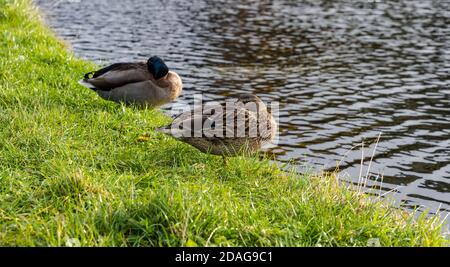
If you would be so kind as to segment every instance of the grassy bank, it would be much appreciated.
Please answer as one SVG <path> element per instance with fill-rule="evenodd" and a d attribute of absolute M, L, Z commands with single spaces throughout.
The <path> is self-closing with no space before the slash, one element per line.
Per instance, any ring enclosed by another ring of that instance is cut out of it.
<path fill-rule="evenodd" d="M 159 112 L 119 106 L 102 100 L 91 91 L 78 85 L 77 80 L 86 72 L 95 68 L 93 64 L 75 58 L 66 46 L 42 25 L 37 13 L 28 1 L 0 1 L 0 246 L 60 246 L 71 245 L 94 246 L 353 246 L 365 246 L 369 238 L 378 238 L 383 246 L 435 246 L 444 244 L 437 221 L 424 218 L 413 220 L 410 214 L 379 203 L 369 202 L 367 198 L 340 186 L 333 175 L 314 176 L 287 174 L 265 161 L 249 158 L 235 158 L 230 160 L 228 166 L 223 165 L 221 158 L 203 154 L 189 146 L 151 130 L 170 121 Z"/>

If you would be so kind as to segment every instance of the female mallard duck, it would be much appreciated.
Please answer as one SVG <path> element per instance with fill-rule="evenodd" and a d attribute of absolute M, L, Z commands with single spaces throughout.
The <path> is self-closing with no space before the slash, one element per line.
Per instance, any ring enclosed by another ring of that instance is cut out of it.
<path fill-rule="evenodd" d="M 127 104 L 137 104 L 142 106 L 155 107 L 168 103 L 176 99 L 180 94 L 182 90 L 182 81 L 176 72 L 170 71 L 161 58 L 155 56 L 150 58 L 147 62 L 129 63 L 116 63 L 99 70 L 85 74 L 84 79 L 79 83 L 95 91 L 100 97 L 117 102 L 123 102 Z"/>
<path fill-rule="evenodd" d="M 195 147 L 205 153 L 224 156 L 234 156 L 240 154 L 246 154 L 258 151 L 264 144 L 269 143 L 274 139 L 277 129 L 277 124 L 272 116 L 267 110 L 266 106 L 259 97 L 251 94 L 241 94 L 235 100 L 224 103 L 208 106 L 208 102 L 200 108 L 185 112 L 177 116 L 170 125 L 155 130 L 173 136 L 178 139 Z"/>

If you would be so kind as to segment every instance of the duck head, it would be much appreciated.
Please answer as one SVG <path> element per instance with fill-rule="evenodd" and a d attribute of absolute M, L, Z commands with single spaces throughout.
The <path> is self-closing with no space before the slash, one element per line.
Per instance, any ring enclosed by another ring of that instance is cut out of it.
<path fill-rule="evenodd" d="M 156 56 L 154 56 L 150 58 L 149 59 L 147 62 L 148 71 L 150 72 L 155 79 L 155 80 L 159 80 L 159 79 L 164 77 L 168 74 L 169 70 L 167 66 L 162 59 Z"/>
<path fill-rule="evenodd" d="M 262 102 L 260 98 L 257 96 L 253 94 L 246 93 L 242 93 L 242 94 L 237 95 L 237 100 L 243 103 L 243 104 L 252 103 L 260 103 Z"/>
<path fill-rule="evenodd" d="M 238 94 L 236 97 L 238 102 L 240 102 L 245 105 L 251 107 L 253 107 L 250 105 L 255 105 L 257 109 L 257 110 L 262 111 L 262 110 L 267 111 L 266 105 L 264 103 L 259 97 L 253 94 L 245 93 L 241 94 Z"/>

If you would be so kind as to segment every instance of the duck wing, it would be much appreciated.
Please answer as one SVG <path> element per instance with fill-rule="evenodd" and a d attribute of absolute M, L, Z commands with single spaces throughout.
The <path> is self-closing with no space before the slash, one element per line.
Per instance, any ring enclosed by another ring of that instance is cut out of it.
<path fill-rule="evenodd" d="M 162 132 L 169 135 L 180 138 L 189 136 L 192 137 L 194 136 L 196 130 L 195 125 L 200 125 L 200 131 L 202 131 L 204 121 L 209 120 L 210 114 L 204 114 L 202 108 L 198 108 L 196 109 L 187 111 L 180 114 L 175 117 L 174 118 L 171 124 L 160 128 L 157 128 L 156 131 Z"/>
<path fill-rule="evenodd" d="M 158 131 L 173 135 L 184 139 L 189 138 L 197 138 L 199 137 L 212 142 L 220 141 L 225 141 L 226 139 L 247 138 L 252 134 L 251 130 L 258 128 L 258 118 L 257 114 L 244 108 L 237 108 L 229 110 L 226 109 L 225 105 L 211 106 L 207 108 L 203 107 L 182 113 L 176 117 L 170 125 L 157 129 Z"/>
<path fill-rule="evenodd" d="M 83 80 L 80 83 L 83 85 L 95 90 L 99 90 L 108 91 L 121 86 L 131 83 L 139 82 L 151 79 L 151 75 L 148 71 L 146 63 L 115 63 L 99 70 L 92 72 L 86 73 Z"/>

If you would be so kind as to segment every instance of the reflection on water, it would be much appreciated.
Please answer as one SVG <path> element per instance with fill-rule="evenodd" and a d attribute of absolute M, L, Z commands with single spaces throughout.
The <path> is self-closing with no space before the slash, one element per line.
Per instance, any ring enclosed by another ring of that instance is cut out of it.
<path fill-rule="evenodd" d="M 185 86 L 183 94 L 179 101 L 191 101 L 194 93 L 203 93 L 206 98 L 215 99 L 236 92 L 255 92 L 265 101 L 280 101 L 280 144 L 271 150 L 281 160 L 295 160 L 299 166 L 313 165 L 322 168 L 334 168 L 337 162 L 343 158 L 340 168 L 353 177 L 359 177 L 362 153 L 360 147 L 350 150 L 354 146 L 364 141 L 365 175 L 378 133 L 383 132 L 373 157 L 369 186 L 376 185 L 386 191 L 396 189 L 396 197 L 409 206 L 423 205 L 435 211 L 441 203 L 441 210 L 450 210 L 450 5 L 444 1 L 382 1 L 361 1 L 326 0 L 294 1 L 283 0 L 265 1 L 226 1 L 198 0 L 191 2 L 178 0 L 168 1 L 148 0 L 106 1 L 53 1 L 39 0 L 39 4 L 47 15 L 48 21 L 62 37 L 70 42 L 78 55 L 102 63 L 121 61 L 142 60 L 151 55 L 160 55 L 167 61 L 169 66 L 181 75 Z M 382 187 L 379 182 L 382 174 L 384 178 Z"/>

